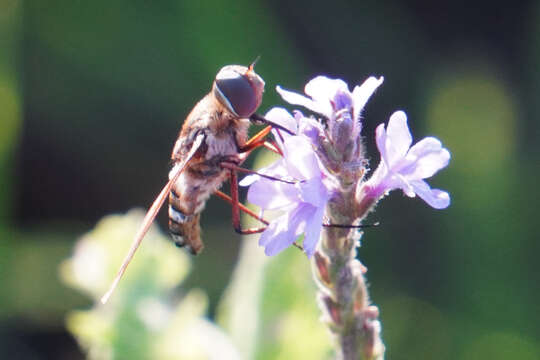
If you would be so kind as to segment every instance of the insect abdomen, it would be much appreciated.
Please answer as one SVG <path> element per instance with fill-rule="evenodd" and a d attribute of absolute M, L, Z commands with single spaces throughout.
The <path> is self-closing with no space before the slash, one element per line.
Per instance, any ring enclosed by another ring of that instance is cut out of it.
<path fill-rule="evenodd" d="M 180 247 L 184 247 L 194 255 L 198 254 L 205 247 L 200 236 L 200 213 L 186 215 L 181 209 L 180 198 L 173 190 L 169 195 L 169 208 L 168 212 L 169 218 L 169 230 L 176 246 Z"/>

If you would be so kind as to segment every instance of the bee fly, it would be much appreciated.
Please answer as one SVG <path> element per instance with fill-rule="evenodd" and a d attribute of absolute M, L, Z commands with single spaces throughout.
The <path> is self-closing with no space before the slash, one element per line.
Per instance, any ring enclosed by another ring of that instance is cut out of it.
<path fill-rule="evenodd" d="M 211 92 L 198 103 L 187 117 L 172 152 L 173 167 L 168 178 L 173 179 L 176 171 L 183 163 L 198 138 L 203 139 L 201 144 L 190 160 L 188 166 L 173 184 L 169 196 L 169 228 L 176 246 L 184 246 L 193 254 L 198 254 L 204 247 L 200 237 L 199 217 L 208 197 L 217 190 L 228 176 L 229 171 L 221 165 L 225 162 L 234 165 L 239 165 L 241 161 L 240 154 L 244 149 L 247 141 L 248 119 L 260 105 L 264 88 L 264 81 L 253 70 L 252 65 L 248 68 L 236 65 L 230 65 L 221 69 L 217 75 Z"/>
<path fill-rule="evenodd" d="M 185 247 L 193 254 L 197 254 L 204 248 L 200 236 L 199 217 L 209 196 L 214 192 L 233 204 L 233 224 L 238 233 L 250 233 L 260 232 L 265 228 L 240 230 L 239 210 L 250 212 L 238 202 L 237 171 L 251 172 L 238 166 L 253 148 L 264 145 L 272 149 L 264 140 L 273 126 L 288 131 L 276 124 L 268 126 L 248 141 L 248 129 L 250 120 L 270 124 L 267 120 L 255 114 L 261 103 L 265 82 L 254 70 L 255 61 L 248 67 L 237 65 L 229 65 L 222 68 L 216 76 L 210 93 L 197 103 L 186 119 L 173 149 L 171 158 L 174 165 L 169 174 L 169 180 L 148 211 L 118 272 L 108 292 L 102 297 L 101 302 L 105 303 L 114 290 L 146 233 L 165 200 L 169 195 L 169 228 L 176 246 Z M 231 182 L 231 198 L 217 190 L 229 175 Z"/>

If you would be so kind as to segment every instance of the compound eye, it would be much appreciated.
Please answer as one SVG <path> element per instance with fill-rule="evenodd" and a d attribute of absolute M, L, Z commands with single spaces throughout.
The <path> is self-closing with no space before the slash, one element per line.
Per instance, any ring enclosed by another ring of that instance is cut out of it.
<path fill-rule="evenodd" d="M 247 78 L 238 72 L 231 70 L 223 70 L 218 73 L 215 82 L 215 94 L 222 103 L 231 111 L 240 117 L 249 117 L 254 113 L 259 105 L 257 95 L 255 91 Z"/>

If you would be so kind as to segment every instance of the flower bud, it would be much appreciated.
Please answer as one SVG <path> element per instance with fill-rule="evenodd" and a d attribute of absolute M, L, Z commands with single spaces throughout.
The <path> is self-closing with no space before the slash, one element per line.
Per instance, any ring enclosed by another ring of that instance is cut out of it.
<path fill-rule="evenodd" d="M 339 161 L 350 161 L 356 149 L 356 138 L 360 134 L 360 129 L 355 129 L 360 127 L 360 123 L 355 121 L 353 117 L 353 100 L 350 93 L 340 90 L 338 90 L 331 101 L 333 111 L 332 115 L 328 121 L 328 124 L 330 139 L 335 149 L 335 153 L 340 157 Z"/>
<path fill-rule="evenodd" d="M 314 263 L 317 269 L 316 273 L 318 278 L 325 287 L 332 288 L 332 281 L 330 277 L 329 268 L 329 262 L 327 257 L 322 254 L 318 251 L 314 255 Z"/>
<path fill-rule="evenodd" d="M 339 306 L 331 297 L 327 295 L 323 295 L 321 298 L 321 301 L 323 304 L 331 321 L 334 325 L 341 326 L 341 315 Z"/>

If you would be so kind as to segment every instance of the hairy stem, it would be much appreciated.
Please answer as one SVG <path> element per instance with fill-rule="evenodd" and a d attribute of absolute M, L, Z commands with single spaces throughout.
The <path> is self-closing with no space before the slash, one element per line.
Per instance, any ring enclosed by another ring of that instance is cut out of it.
<path fill-rule="evenodd" d="M 322 238 L 313 260 L 313 272 L 319 288 L 319 301 L 323 314 L 323 318 L 335 338 L 337 349 L 337 358 L 345 360 L 370 359 L 383 359 L 385 349 L 380 338 L 380 324 L 378 320 L 378 310 L 376 306 L 371 306 L 364 276 L 367 269 L 356 258 L 359 241 L 361 234 L 357 229 L 327 228 L 322 232 Z M 343 190 L 335 193 L 329 203 L 327 210 L 327 215 L 331 223 L 346 223 L 350 224 L 366 215 L 367 209 L 363 209 L 359 212 L 354 210 L 359 208 L 354 204 L 354 195 L 351 190 Z"/>

